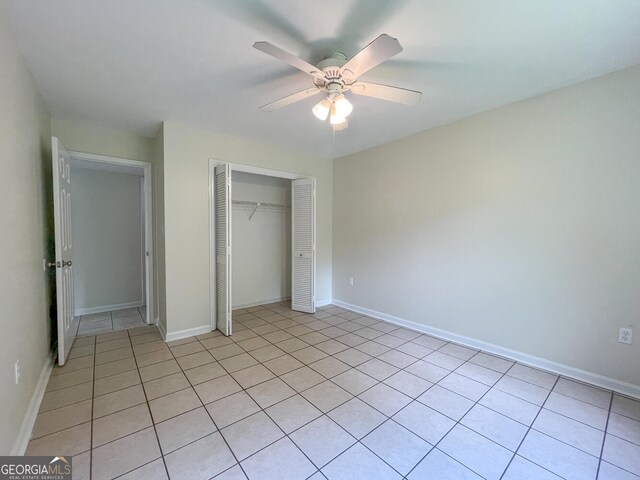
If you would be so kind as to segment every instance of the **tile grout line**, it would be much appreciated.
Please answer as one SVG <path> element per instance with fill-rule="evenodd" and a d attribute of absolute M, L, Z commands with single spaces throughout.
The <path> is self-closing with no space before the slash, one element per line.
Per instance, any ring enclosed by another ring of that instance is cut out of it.
<path fill-rule="evenodd" d="M 609 407 L 607 415 L 607 419 L 605 425 L 603 436 L 602 444 L 600 449 L 600 453 L 598 461 L 598 464 L 596 472 L 596 478 L 598 478 L 600 471 L 601 466 L 603 459 L 602 459 L 604 451 L 606 440 L 608 427 L 611 416 L 611 412 L 613 401 L 614 394 L 612 391 L 609 401 Z"/>
<path fill-rule="evenodd" d="M 544 408 L 544 406 L 555 387 L 560 379 L 560 376 L 558 376 L 552 387 L 546 397 L 540 408 L 535 416 L 532 421 L 525 434 L 519 444 L 502 474 L 500 478 L 501 480 L 511 464 L 517 455 L 525 440 L 533 428 L 533 426 L 538 417 Z M 531 460 L 527 459 L 527 460 L 545 470 L 550 471 L 542 466 Z"/>
<path fill-rule="evenodd" d="M 95 366 L 96 368 L 95 359 L 95 351 L 98 339 L 94 338 L 94 357 L 93 364 L 92 387 L 91 410 L 91 415 L 90 420 L 91 424 L 90 427 L 90 439 L 89 462 L 89 480 L 91 480 L 93 476 L 93 430 L 94 424 L 93 420 L 94 410 L 95 388 Z"/>
<path fill-rule="evenodd" d="M 186 379 L 194 393 L 200 402 L 201 406 L 195 408 L 203 408 L 211 420 L 216 430 L 219 434 L 221 439 L 223 440 L 229 451 L 235 460 L 236 464 L 229 467 L 229 468 L 217 473 L 213 478 L 223 473 L 232 468 L 237 464 L 247 479 L 248 477 L 245 471 L 237 457 L 235 453 L 231 448 L 231 447 L 228 443 L 226 438 L 225 438 L 217 424 L 206 407 L 207 404 L 205 404 L 195 388 L 195 385 L 191 381 L 178 361 L 178 359 L 173 352 L 170 347 L 168 347 L 171 354 L 174 360 L 180 369 L 180 371 Z M 174 450 L 174 452 L 179 450 L 200 440 L 207 437 L 205 436 L 188 443 Z M 200 340 L 195 337 L 197 341 L 204 348 Z M 214 358 L 218 364 L 220 363 Z M 205 351 L 209 352 L 208 351 L 205 347 Z M 196 409 L 192 409 L 191 412 Z M 212 435 L 214 432 L 208 435 Z M 212 338 L 211 336 L 207 338 Z M 186 411 L 182 413 L 187 413 Z M 225 368 L 221 366 L 223 369 Z M 164 453 L 163 456 L 164 459 Z M 207 365 L 209 364 L 204 364 Z M 201 382 L 204 383 L 206 382 Z M 227 397 L 222 397 L 225 398 Z M 174 418 L 176 417 L 171 417 Z"/>
<path fill-rule="evenodd" d="M 479 473 L 474 470 L 451 456 L 445 452 L 437 448 L 438 446 L 456 426 L 461 425 L 466 428 L 470 428 L 459 422 L 477 405 L 481 403 L 479 403 L 487 394 L 494 387 L 489 387 L 486 392 L 475 401 L 474 400 L 473 405 L 457 420 L 455 420 L 434 409 L 427 405 L 424 406 L 431 409 L 450 419 L 454 422 L 453 426 L 442 436 L 424 456 L 419 460 L 407 474 L 407 476 L 416 469 L 419 464 L 435 449 L 442 453 L 467 469 L 473 472 L 482 477 Z M 500 446 L 503 448 L 506 448 L 496 442 L 476 431 L 472 429 L 468 429 L 475 433 Z M 434 385 L 439 385 L 440 382 L 450 375 L 453 371 L 441 378 L 441 379 L 434 383 Z M 497 384 L 506 375 L 509 369 L 513 367 L 513 364 L 508 370 L 501 374 L 501 378 L 496 381 Z M 477 351 L 474 355 L 464 362 L 466 363 L 483 351 Z M 447 390 L 459 395 L 469 400 L 473 401 L 467 397 L 451 390 L 447 389 Z M 502 475 L 504 475 L 509 465 L 508 463 L 504 470 Z M 421 439 L 422 437 L 416 433 L 412 431 L 416 435 L 418 435 Z M 447 387 L 440 386 L 440 388 L 445 388 Z M 419 400 L 415 400 L 422 404 Z M 429 443 L 426 439 L 422 439 Z M 431 386 L 427 391 L 432 388 Z"/>
<path fill-rule="evenodd" d="M 134 360 L 136 367 L 136 371 L 140 380 L 140 386 L 142 390 L 145 400 L 146 405 L 148 410 L 152 426 L 154 430 L 155 437 L 165 470 L 167 474 L 167 478 L 171 478 L 170 477 L 160 442 L 154 419 L 153 414 L 150 407 L 149 401 L 142 379 L 135 355 L 134 351 Z M 132 351 L 133 351 L 133 344 L 131 340 L 131 336 L 127 329 L 127 337 L 129 341 Z M 141 465 L 131 470 L 132 472 L 145 465 Z M 151 461 L 158 460 L 155 459 Z"/>
<path fill-rule="evenodd" d="M 536 432 L 540 434 L 550 438 L 558 442 L 568 446 L 585 454 L 595 458 L 599 460 L 600 456 L 589 452 L 581 448 L 571 444 L 561 439 L 559 439 L 550 434 L 537 429 L 532 426 L 531 429 Z M 551 410 L 542 408 L 541 410 L 545 410 L 555 414 L 569 420 L 577 421 L 571 418 L 557 413 Z M 583 423 L 581 422 L 577 422 L 603 433 L 606 437 L 606 431 L 600 429 Z"/>

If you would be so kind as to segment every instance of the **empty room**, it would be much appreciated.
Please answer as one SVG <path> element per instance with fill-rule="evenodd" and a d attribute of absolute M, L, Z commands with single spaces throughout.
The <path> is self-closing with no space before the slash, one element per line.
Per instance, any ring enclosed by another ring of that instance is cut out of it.
<path fill-rule="evenodd" d="M 485 1 L 357 0 L 302 2 L 290 0 L 56 0 L 0 0 L 0 140 L 5 187 L 0 189 L 1 251 L 5 264 L 0 277 L 0 477 L 16 479 L 131 480 L 409 479 L 466 480 L 640 480 L 640 3 L 636 0 L 489 0 Z"/>

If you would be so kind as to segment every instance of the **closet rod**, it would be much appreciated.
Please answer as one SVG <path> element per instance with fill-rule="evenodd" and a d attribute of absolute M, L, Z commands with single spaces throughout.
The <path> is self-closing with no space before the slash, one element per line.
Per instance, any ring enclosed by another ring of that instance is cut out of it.
<path fill-rule="evenodd" d="M 246 201 L 238 200 L 234 200 L 231 202 L 235 205 L 250 206 L 257 207 L 255 206 L 262 207 L 274 207 L 283 208 L 287 207 L 286 205 L 264 202 Z"/>

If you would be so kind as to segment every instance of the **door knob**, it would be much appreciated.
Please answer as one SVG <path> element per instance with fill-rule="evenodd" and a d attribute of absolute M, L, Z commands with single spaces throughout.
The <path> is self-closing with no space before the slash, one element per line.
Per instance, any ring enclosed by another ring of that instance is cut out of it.
<path fill-rule="evenodd" d="M 60 262 L 48 262 L 47 265 L 47 267 L 61 267 Z"/>

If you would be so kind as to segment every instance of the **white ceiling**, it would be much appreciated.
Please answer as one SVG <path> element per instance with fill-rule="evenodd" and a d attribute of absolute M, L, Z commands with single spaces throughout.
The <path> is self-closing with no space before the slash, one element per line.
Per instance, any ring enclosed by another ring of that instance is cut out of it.
<path fill-rule="evenodd" d="M 640 0 L 407 0 L 327 0 L 321 1 L 259 0 L 0 0 L 0 7 L 7 13 L 52 116 L 154 135 L 161 120 L 174 121 L 217 132 L 256 139 L 306 151 L 325 158 L 335 158 L 563 86 L 640 63 Z M 319 99 L 311 98 L 273 113 L 260 113 L 257 107 L 312 85 L 310 77 L 252 48 L 254 41 L 267 40 L 315 64 L 333 49 L 351 56 L 383 32 L 399 39 L 405 51 L 364 75 L 361 80 L 390 84 L 424 92 L 420 105 L 404 106 L 364 97 L 351 97 L 355 107 L 347 130 L 333 134 L 330 127 L 314 118 L 310 109 Z"/>

